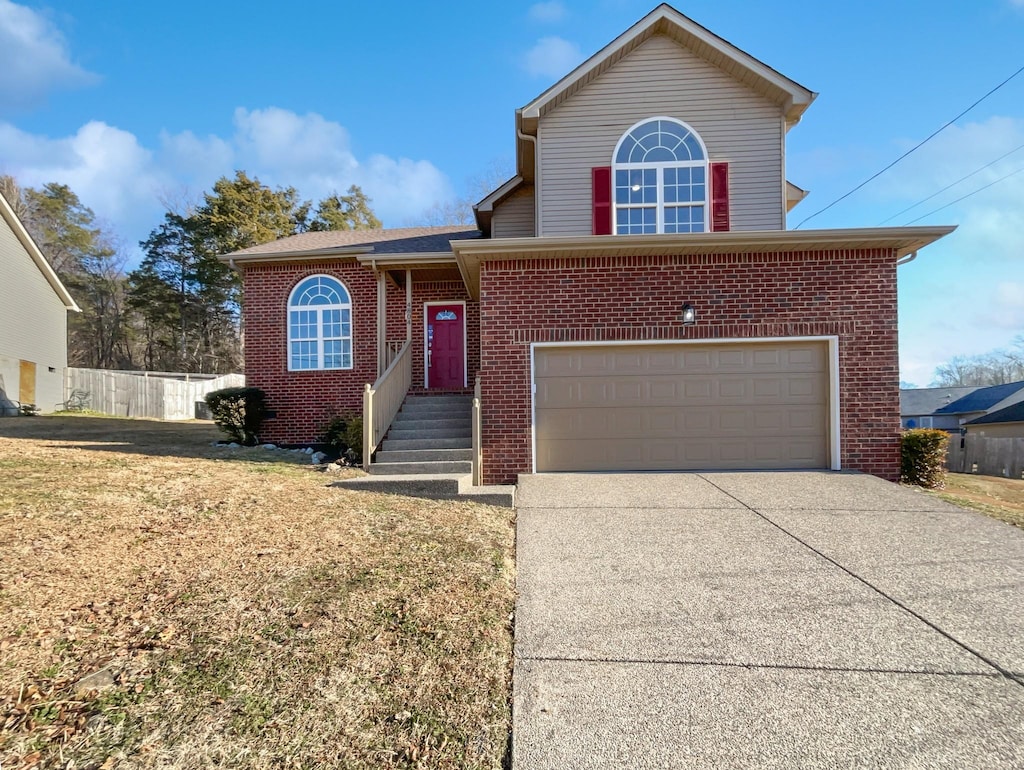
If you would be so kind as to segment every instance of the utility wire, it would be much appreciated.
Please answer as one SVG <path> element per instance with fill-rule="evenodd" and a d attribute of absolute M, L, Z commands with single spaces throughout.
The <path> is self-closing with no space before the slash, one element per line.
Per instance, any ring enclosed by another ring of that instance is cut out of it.
<path fill-rule="evenodd" d="M 963 196 L 928 213 L 906 223 L 904 226 L 908 226 L 928 217 L 980 192 L 1004 180 L 1024 171 L 1024 166 L 994 181 Z"/>
<path fill-rule="evenodd" d="M 890 221 L 915 208 L 986 169 L 1018 151 L 1024 148 L 1024 143 L 996 159 L 962 177 L 949 185 L 880 222 L 879 226 L 883 225 Z"/>
<path fill-rule="evenodd" d="M 903 160 L 969 112 L 1024 71 L 1024 65 L 1002 82 L 993 88 L 972 104 L 922 141 L 890 163 L 882 169 L 840 197 L 801 221 L 794 229 L 799 229 L 803 224 L 829 209 L 859 190 Z"/>

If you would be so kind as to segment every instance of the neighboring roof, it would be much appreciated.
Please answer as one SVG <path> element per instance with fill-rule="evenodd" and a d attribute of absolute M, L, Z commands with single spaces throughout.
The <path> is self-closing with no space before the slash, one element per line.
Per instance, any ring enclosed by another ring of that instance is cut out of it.
<path fill-rule="evenodd" d="M 242 264 L 266 261 L 306 259 L 333 256 L 354 256 L 364 254 L 386 255 L 405 254 L 436 254 L 451 253 L 450 241 L 480 238 L 480 232 L 462 225 L 452 226 L 306 232 L 220 256 L 219 261 Z"/>
<path fill-rule="evenodd" d="M 957 229 L 949 226 L 807 230 L 736 231 L 686 234 L 571 236 L 525 238 L 481 239 L 473 241 L 453 241 L 452 246 L 469 293 L 475 299 L 479 298 L 479 263 L 492 259 L 515 259 L 576 258 L 618 256 L 684 256 L 702 254 L 759 254 L 801 251 L 845 251 L 867 249 L 892 249 L 896 260 L 912 253 Z"/>
<path fill-rule="evenodd" d="M 1024 389 L 1024 381 L 980 388 L 938 410 L 936 414 L 962 414 L 986 411 L 1005 399 Z"/>
<path fill-rule="evenodd" d="M 952 387 L 900 389 L 900 410 L 902 416 L 924 416 L 929 415 L 978 389 L 979 385 L 978 386 Z"/>
<path fill-rule="evenodd" d="M 62 283 L 27 230 L 21 222 L 4 196 L 0 193 L 0 215 L 7 223 L 63 304 L 67 310 L 81 312 L 81 310 Z"/>
<path fill-rule="evenodd" d="M 1024 422 L 1024 402 L 1019 402 L 1006 408 L 987 414 L 965 423 L 967 425 L 972 425 L 1002 423 Z"/>

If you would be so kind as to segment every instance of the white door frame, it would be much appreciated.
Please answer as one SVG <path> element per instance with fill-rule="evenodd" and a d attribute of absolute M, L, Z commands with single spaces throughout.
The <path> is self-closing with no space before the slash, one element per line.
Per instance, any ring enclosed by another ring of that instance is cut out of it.
<path fill-rule="evenodd" d="M 468 344 L 466 310 L 466 300 L 432 300 L 424 302 L 423 311 L 423 355 L 424 377 L 424 388 L 429 390 L 428 341 L 428 333 L 427 328 L 430 321 L 428 312 L 428 308 L 433 305 L 458 305 L 462 306 L 463 346 L 464 379 L 462 387 L 467 387 L 468 379 Z"/>

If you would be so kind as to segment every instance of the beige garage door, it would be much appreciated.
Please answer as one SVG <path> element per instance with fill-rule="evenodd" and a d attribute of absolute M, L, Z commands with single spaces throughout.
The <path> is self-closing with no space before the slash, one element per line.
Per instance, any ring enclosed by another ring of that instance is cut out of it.
<path fill-rule="evenodd" d="M 828 433 L 829 387 L 827 342 L 786 342 L 751 344 L 675 344 L 545 347 L 535 349 L 535 410 L 537 471 L 657 470 L 829 468 Z"/>

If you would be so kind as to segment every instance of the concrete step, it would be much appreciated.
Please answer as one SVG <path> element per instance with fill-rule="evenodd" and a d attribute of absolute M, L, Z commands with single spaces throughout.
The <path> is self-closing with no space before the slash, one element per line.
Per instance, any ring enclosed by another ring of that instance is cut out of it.
<path fill-rule="evenodd" d="M 469 416 L 463 417 L 432 417 L 427 419 L 403 417 L 399 415 L 392 423 L 391 430 L 439 430 L 453 428 L 461 429 L 471 426 L 471 420 Z"/>
<path fill-rule="evenodd" d="M 418 407 L 431 407 L 454 408 L 463 406 L 470 407 L 472 402 L 472 396 L 416 396 L 412 395 L 405 398 L 403 406 Z"/>
<path fill-rule="evenodd" d="M 423 450 L 442 449 L 472 449 L 471 435 L 468 436 L 433 438 L 423 438 L 419 437 L 409 438 L 399 438 L 389 437 L 384 439 L 379 449 L 389 451 Z"/>
<path fill-rule="evenodd" d="M 471 437 L 472 433 L 470 424 L 463 427 L 451 427 L 424 429 L 416 429 L 408 430 L 396 427 L 391 429 L 387 434 L 389 438 L 396 440 L 439 439 L 466 437 Z"/>
<path fill-rule="evenodd" d="M 375 462 L 370 467 L 368 472 L 372 475 L 434 475 L 454 473 L 459 473 L 463 474 L 472 473 L 472 462 L 468 460 L 446 460 L 440 461 L 390 462 L 385 463 Z"/>
<path fill-rule="evenodd" d="M 379 450 L 376 454 L 375 462 L 380 463 L 438 461 L 472 460 L 472 448 L 446 449 L 432 449 L 404 450 Z"/>
<path fill-rule="evenodd" d="M 425 413 L 429 412 L 460 413 L 471 411 L 471 402 L 449 403 L 415 402 L 411 403 L 407 400 L 401 407 L 401 413 Z"/>
<path fill-rule="evenodd" d="M 514 506 L 515 486 L 472 486 L 472 477 L 468 474 L 439 474 L 430 476 L 378 475 L 368 476 L 334 482 L 329 486 L 361 491 L 394 494 L 432 499 L 462 499 L 492 505 L 512 508 Z"/>

